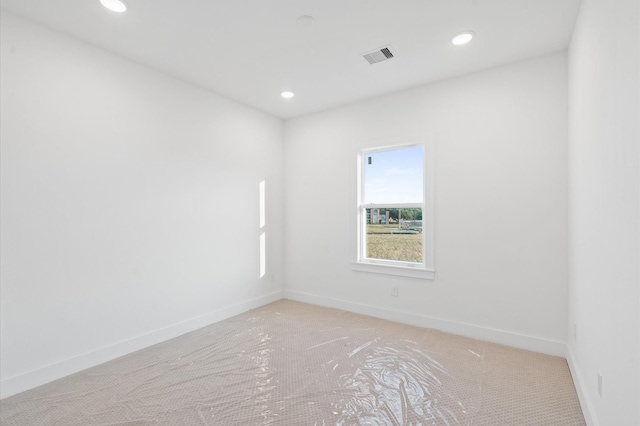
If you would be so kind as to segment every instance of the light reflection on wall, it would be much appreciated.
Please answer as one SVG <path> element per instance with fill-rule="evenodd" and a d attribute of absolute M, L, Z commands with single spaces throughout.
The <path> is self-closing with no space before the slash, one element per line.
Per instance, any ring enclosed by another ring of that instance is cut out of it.
<path fill-rule="evenodd" d="M 261 230 L 265 228 L 266 224 L 266 210 L 265 206 L 266 196 L 266 181 L 261 181 L 259 185 L 259 198 L 260 226 Z M 266 273 L 266 232 L 263 231 L 260 236 L 260 278 L 264 277 Z"/>
<path fill-rule="evenodd" d="M 260 201 L 260 227 L 261 229 L 265 226 L 266 222 L 265 198 L 265 187 L 266 183 L 267 182 L 263 181 L 259 183 Z"/>
<path fill-rule="evenodd" d="M 260 278 L 262 278 L 266 273 L 266 236 L 264 231 L 260 236 Z"/>

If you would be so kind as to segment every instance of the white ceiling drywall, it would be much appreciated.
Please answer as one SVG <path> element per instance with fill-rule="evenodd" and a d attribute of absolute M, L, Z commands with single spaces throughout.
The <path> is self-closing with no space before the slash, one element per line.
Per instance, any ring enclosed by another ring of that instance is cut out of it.
<path fill-rule="evenodd" d="M 581 0 L 172 0 L 125 0 L 129 10 L 123 14 L 116 14 L 103 8 L 98 0 L 1 0 L 4 9 L 84 40 L 133 60 L 277 116 L 287 118 L 321 110 L 451 77 L 565 49 L 568 44 Z M 371 66 L 360 54 L 388 44 L 392 46 L 398 57 Z M 463 30 L 474 30 L 478 36 L 469 44 L 461 47 L 452 46 L 449 38 Z M 299 26 L 295 19 L 302 15 L 312 15 L 317 22 L 311 27 Z M 279 97 L 282 90 L 291 90 L 297 95 L 288 101 Z"/>

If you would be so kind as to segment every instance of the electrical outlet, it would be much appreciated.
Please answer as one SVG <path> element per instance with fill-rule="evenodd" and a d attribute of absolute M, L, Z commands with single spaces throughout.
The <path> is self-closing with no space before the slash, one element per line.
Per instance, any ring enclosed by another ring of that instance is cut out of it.
<path fill-rule="evenodd" d="M 601 398 L 602 396 L 603 380 L 603 376 L 601 372 L 598 372 L 598 383 L 597 381 L 598 388 L 598 392 Z"/>
<path fill-rule="evenodd" d="M 399 293 L 399 286 L 397 285 L 393 285 L 391 291 L 391 296 L 396 297 L 398 297 Z"/>

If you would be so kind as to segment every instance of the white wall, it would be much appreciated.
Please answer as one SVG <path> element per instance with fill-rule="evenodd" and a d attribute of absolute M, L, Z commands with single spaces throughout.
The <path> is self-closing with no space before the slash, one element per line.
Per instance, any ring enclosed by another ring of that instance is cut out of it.
<path fill-rule="evenodd" d="M 569 339 L 569 360 L 585 412 L 592 424 L 609 425 L 640 425 L 639 403 L 640 399 L 640 306 L 639 302 L 640 274 L 640 176 L 639 172 L 640 118 L 640 59 L 639 4 L 637 0 L 584 0 L 570 47 L 569 64 L 569 324 L 570 335 L 577 324 L 577 336 Z M 597 391 L 597 372 L 603 375 L 602 397 Z"/>
<path fill-rule="evenodd" d="M 2 16 L 1 185 L 1 340 L 2 393 L 3 397 L 264 303 L 282 297 L 282 211 L 283 121 L 3 12 Z M 267 256 L 269 275 L 259 280 L 259 181 L 267 181 Z"/>
<path fill-rule="evenodd" d="M 565 354 L 567 302 L 567 74 L 565 53 L 558 53 L 292 120 L 285 122 L 285 276 L 287 297 L 367 313 L 549 353 Z M 415 139 L 436 145 L 436 279 L 432 282 L 351 271 L 350 262 L 355 256 L 355 204 L 356 152 L 362 148 Z M 400 285 L 400 296 L 391 298 L 391 284 Z"/>

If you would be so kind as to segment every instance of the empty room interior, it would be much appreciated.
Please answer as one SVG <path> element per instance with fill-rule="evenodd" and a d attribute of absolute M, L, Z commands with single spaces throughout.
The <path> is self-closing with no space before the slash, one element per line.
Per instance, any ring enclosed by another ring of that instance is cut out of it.
<path fill-rule="evenodd" d="M 211 0 L 1 0 L 0 421 L 1 425 L 567 425 L 638 426 L 640 422 L 640 8 L 639 0 Z"/>

